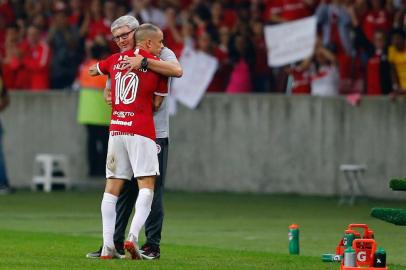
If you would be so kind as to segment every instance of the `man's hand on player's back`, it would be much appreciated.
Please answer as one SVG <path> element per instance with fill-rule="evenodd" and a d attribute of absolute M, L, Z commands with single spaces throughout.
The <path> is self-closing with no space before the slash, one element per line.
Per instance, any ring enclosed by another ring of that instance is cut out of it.
<path fill-rule="evenodd" d="M 136 70 L 140 68 L 141 66 L 141 62 L 144 57 L 138 54 L 134 57 L 130 57 L 126 56 L 124 57 L 124 61 L 121 62 L 122 65 L 123 63 L 123 69 L 128 69 L 127 74 L 132 70 Z"/>

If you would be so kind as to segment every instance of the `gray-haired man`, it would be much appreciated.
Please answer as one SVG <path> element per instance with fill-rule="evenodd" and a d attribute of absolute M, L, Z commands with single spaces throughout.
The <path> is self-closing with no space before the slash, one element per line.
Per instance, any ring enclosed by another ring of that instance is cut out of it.
<path fill-rule="evenodd" d="M 156 179 L 154 195 L 150 214 L 145 224 L 145 229 L 147 240 L 142 249 L 142 256 L 147 259 L 155 259 L 160 257 L 160 245 L 163 217 L 163 192 L 168 152 L 169 120 L 166 99 L 154 116 L 157 140 L 158 154 L 160 176 Z M 117 250 L 123 254 L 123 246 L 125 230 L 137 196 L 138 190 L 136 185 L 131 182 L 126 182 L 123 190 L 118 200 L 116 209 L 117 215 L 114 236 L 114 242 Z M 182 74 L 182 70 L 173 52 L 167 48 L 161 50 L 160 58 L 165 61 L 161 61 L 144 58 L 139 55 L 134 58 L 128 58 L 126 62 L 121 62 L 128 65 L 122 68 L 136 69 L 141 68 L 146 68 L 169 77 L 180 77 Z M 112 23 L 112 29 L 113 39 L 117 44 L 122 52 L 128 50 L 135 48 L 134 32 L 138 27 L 138 22 L 133 16 L 122 16 Z M 95 258 L 100 257 L 101 249 L 99 251 L 87 254 L 87 258 Z M 106 94 L 106 98 L 109 103 L 109 88 Z"/>

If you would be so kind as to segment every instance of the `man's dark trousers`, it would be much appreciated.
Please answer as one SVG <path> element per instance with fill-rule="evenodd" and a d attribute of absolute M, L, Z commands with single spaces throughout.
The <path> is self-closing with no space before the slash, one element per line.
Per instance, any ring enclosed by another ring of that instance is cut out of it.
<path fill-rule="evenodd" d="M 153 247 L 159 247 L 160 243 L 164 215 L 163 202 L 163 196 L 166 170 L 167 166 L 168 152 L 168 138 L 157 138 L 156 142 L 159 146 L 158 151 L 158 155 L 160 175 L 156 178 L 153 201 L 151 207 L 151 211 L 145 223 L 145 231 L 147 240 L 146 244 Z M 138 193 L 138 186 L 136 180 L 132 179 L 131 181 L 126 181 L 123 190 L 120 195 L 117 202 L 116 211 L 117 213 L 114 240 L 115 244 L 123 244 L 125 237 L 125 230 L 132 212 L 134 208 Z"/>

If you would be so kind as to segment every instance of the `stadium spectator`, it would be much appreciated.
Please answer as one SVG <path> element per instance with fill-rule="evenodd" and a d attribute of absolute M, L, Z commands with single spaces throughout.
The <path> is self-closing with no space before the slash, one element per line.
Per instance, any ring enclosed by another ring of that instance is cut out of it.
<path fill-rule="evenodd" d="M 87 132 L 87 157 L 89 168 L 89 177 L 105 176 L 105 168 L 107 152 L 108 136 L 108 128 L 110 121 L 111 109 L 105 102 L 103 93 L 107 80 L 107 76 L 101 76 L 93 77 L 88 74 L 88 69 L 102 59 L 106 58 L 108 54 L 108 48 L 96 44 L 91 47 L 91 56 L 79 67 L 79 75 L 77 80 L 80 90 L 78 109 L 78 123 L 85 125 Z"/>
<path fill-rule="evenodd" d="M 4 16 L 0 13 L 0 63 L 1 63 L 3 58 L 5 54 L 5 49 L 6 31 L 6 26 L 7 24 Z"/>
<path fill-rule="evenodd" d="M 63 89 L 71 86 L 75 78 L 78 66 L 82 57 L 78 54 L 79 36 L 77 29 L 69 25 L 67 14 L 65 9 L 56 10 L 54 14 L 49 32 L 48 41 L 53 52 L 51 60 L 51 68 L 50 79 L 51 77 L 50 85 L 52 89 Z"/>
<path fill-rule="evenodd" d="M 111 0 L 106 0 L 108 1 L 105 1 L 103 6 L 104 16 L 104 23 L 106 26 L 110 26 L 113 21 L 117 18 L 117 4 L 116 2 Z M 110 37 L 110 34 L 109 35 Z"/>
<path fill-rule="evenodd" d="M 353 46 L 353 41 L 351 37 L 352 19 L 351 15 L 356 16 L 354 13 L 354 9 L 352 9 L 352 14 L 350 14 L 350 9 L 346 4 L 346 0 L 332 0 L 330 4 L 323 3 L 319 5 L 316 11 L 317 20 L 321 28 L 323 45 L 331 50 L 335 53 L 338 64 L 340 78 L 342 83 L 340 88 L 344 91 L 349 91 L 355 74 L 354 71 L 357 59 L 356 58 L 356 52 Z"/>
<path fill-rule="evenodd" d="M 356 45 L 362 49 L 366 56 L 366 87 L 365 94 L 370 95 L 377 95 L 388 94 L 392 91 L 391 68 L 388 58 L 387 44 L 386 39 L 386 35 L 384 31 L 378 30 L 375 31 L 372 42 L 368 40 L 364 33 L 360 27 L 355 27 L 356 39 Z"/>
<path fill-rule="evenodd" d="M 160 9 L 153 7 L 150 0 L 132 0 L 131 3 L 132 10 L 127 14 L 136 17 L 140 23 L 151 23 L 156 25 L 161 28 L 164 27 L 165 22 L 165 18 L 164 14 Z"/>
<path fill-rule="evenodd" d="M 370 55 L 367 66 L 367 89 L 366 93 L 369 95 L 376 95 L 389 94 L 392 90 L 392 82 L 390 70 L 391 70 L 390 64 L 388 60 L 388 54 L 386 46 L 386 37 L 385 32 L 379 30 L 374 33 L 373 42 L 373 47 L 374 51 Z"/>
<path fill-rule="evenodd" d="M 4 77 L 3 82 L 7 89 L 19 89 L 24 88 L 24 80 L 22 70 L 22 54 L 20 48 L 20 42 L 18 26 L 16 25 L 9 25 L 6 30 L 5 51 L 2 67 Z"/>
<path fill-rule="evenodd" d="M 231 37 L 229 44 L 229 56 L 233 64 L 233 68 L 230 77 L 226 90 L 227 93 L 247 93 L 252 91 L 252 81 L 251 72 L 249 67 L 254 64 L 255 58 L 253 47 L 250 37 L 240 34 L 236 34 Z"/>
<path fill-rule="evenodd" d="M 311 94 L 311 86 L 310 73 L 308 69 L 311 59 L 306 59 L 297 63 L 296 63 L 289 67 L 287 71 L 290 76 L 290 80 L 291 84 L 287 86 L 291 88 L 287 91 L 292 94 Z"/>
<path fill-rule="evenodd" d="M 380 0 L 371 0 L 371 4 L 372 8 L 368 11 L 366 13 L 365 17 L 363 21 L 363 31 L 367 39 L 372 43 L 374 38 L 374 33 L 378 30 L 385 32 L 390 32 L 392 25 L 392 19 L 390 14 L 386 10 L 384 5 L 384 1 Z"/>
<path fill-rule="evenodd" d="M 3 130 L 0 122 L 0 195 L 2 195 L 10 193 L 10 188 L 7 174 L 6 170 L 4 153 L 3 148 L 2 138 L 3 136 Z M 9 105 L 10 101 L 7 91 L 7 89 L 4 85 L 2 81 L 2 75 L 0 72 L 0 112 L 4 111 L 7 107 Z"/>
<path fill-rule="evenodd" d="M 39 28 L 33 25 L 30 25 L 27 30 L 27 36 L 26 40 L 22 43 L 21 47 L 22 57 L 22 67 L 24 75 L 23 76 L 25 83 L 24 88 L 31 90 L 49 90 L 49 72 L 50 52 L 50 48 L 46 42 L 41 40 L 41 33 Z"/>
<path fill-rule="evenodd" d="M 273 23 L 281 23 L 295 20 L 306 17 L 311 15 L 315 4 L 313 0 L 275 0 L 273 1 L 267 1 L 266 14 L 267 19 L 268 17 L 268 22 Z"/>
<path fill-rule="evenodd" d="M 393 92 L 396 94 L 405 94 L 406 88 L 406 59 L 405 54 L 406 56 L 405 32 L 401 29 L 396 29 L 392 35 L 392 43 L 389 48 L 388 57 L 391 64 L 393 88 Z"/>
<path fill-rule="evenodd" d="M 82 1 L 80 0 L 70 0 L 69 3 L 70 10 L 70 14 L 68 20 L 70 25 L 78 27 L 78 30 L 77 28 L 78 31 L 83 23 L 85 15 L 84 16 L 85 7 Z"/>
<path fill-rule="evenodd" d="M 253 92 L 270 92 L 270 84 L 271 70 L 268 66 L 267 59 L 268 61 L 267 54 L 267 49 L 264 36 L 262 23 L 258 20 L 254 21 L 251 21 L 252 41 L 254 45 L 255 59 L 255 63 L 253 73 Z"/>
<path fill-rule="evenodd" d="M 313 0 L 308 0 L 304 1 L 300 0 L 275 0 L 271 1 L 265 1 L 265 11 L 263 17 L 265 17 L 265 22 L 273 24 L 277 24 L 291 21 L 303 18 L 312 14 L 312 10 L 314 5 Z M 285 92 L 287 84 L 287 80 L 288 76 L 284 68 L 272 68 L 270 77 L 273 78 L 272 85 L 272 91 L 277 92 Z"/>
<path fill-rule="evenodd" d="M 165 45 L 175 52 L 176 56 L 179 57 L 184 46 L 181 27 L 177 24 L 176 19 L 176 10 L 172 7 L 167 7 L 165 11 L 165 25 L 163 29 L 162 30 L 164 34 L 165 41 Z"/>
<path fill-rule="evenodd" d="M 228 82 L 230 74 L 230 67 L 229 62 L 228 55 L 218 48 L 212 39 L 210 35 L 206 32 L 204 32 L 198 37 L 196 49 L 214 57 L 218 60 L 218 66 L 217 70 L 212 79 L 207 89 L 207 92 L 224 92 Z"/>
<path fill-rule="evenodd" d="M 321 42 L 318 42 L 315 49 L 315 53 L 312 65 L 310 66 L 311 80 L 311 94 L 317 96 L 335 96 L 339 94 L 339 76 L 336 59 L 333 53 L 322 45 Z"/>
<path fill-rule="evenodd" d="M 236 22 L 236 14 L 234 10 L 230 9 L 224 9 L 222 1 L 215 1 L 211 4 L 210 9 L 210 10 L 212 17 L 212 22 L 214 26 L 218 29 L 222 27 L 226 27 L 231 30 L 234 26 Z"/>
<path fill-rule="evenodd" d="M 317 20 L 322 32 L 323 45 L 333 50 L 337 54 L 339 59 L 343 58 L 340 63 L 343 69 L 346 68 L 346 62 L 347 58 L 351 58 L 355 53 L 352 43 L 351 36 L 350 37 L 352 24 L 351 17 L 344 0 L 334 0 L 329 4 L 320 4 L 316 11 Z M 348 76 L 349 70 L 343 70 L 342 72 L 343 76 Z"/>
<path fill-rule="evenodd" d="M 406 23 L 405 19 L 406 15 L 406 1 L 402 0 L 400 0 L 399 6 L 394 10 L 393 23 L 393 28 L 396 29 L 405 29 L 406 27 Z M 390 2 L 392 1 L 387 1 L 387 3 Z"/>
<path fill-rule="evenodd" d="M 48 33 L 48 22 L 46 17 L 43 13 L 39 13 L 34 16 L 32 20 L 32 25 L 36 27 L 40 32 L 40 37 L 41 41 L 47 41 Z"/>
<path fill-rule="evenodd" d="M 101 0 L 92 0 L 90 5 L 90 9 L 88 13 L 86 13 L 84 21 L 81 27 L 80 32 L 81 36 L 85 36 L 86 43 L 92 44 L 96 38 L 103 38 L 107 40 L 111 40 L 111 35 L 109 27 L 111 23 L 110 19 L 115 17 L 115 13 L 109 14 L 110 18 L 106 19 L 103 12 L 103 6 Z"/>
<path fill-rule="evenodd" d="M 12 4 L 7 0 L 2 0 L 0 4 L 0 16 L 2 19 L 4 24 L 7 25 L 12 24 L 15 20 L 15 15 L 14 13 Z"/>
<path fill-rule="evenodd" d="M 210 10 L 206 5 L 202 4 L 201 4 L 196 7 L 196 8 L 191 15 L 192 19 L 193 24 L 194 23 L 195 27 L 195 31 L 194 35 L 197 39 L 202 33 L 207 32 L 211 36 L 214 41 L 214 42 L 218 42 L 218 30 L 212 21 L 212 16 L 210 12 Z"/>

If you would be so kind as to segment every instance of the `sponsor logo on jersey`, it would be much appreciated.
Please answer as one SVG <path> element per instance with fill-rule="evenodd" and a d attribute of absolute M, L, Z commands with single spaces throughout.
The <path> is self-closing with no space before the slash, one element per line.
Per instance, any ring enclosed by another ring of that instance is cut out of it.
<path fill-rule="evenodd" d="M 115 111 L 114 110 L 113 115 L 118 117 L 120 118 L 131 117 L 135 115 L 134 112 L 119 111 Z"/>
<path fill-rule="evenodd" d="M 132 126 L 133 121 L 125 121 L 115 120 L 111 120 L 111 124 L 119 125 L 124 126 Z"/>
<path fill-rule="evenodd" d="M 123 63 L 118 63 L 120 64 L 116 64 L 113 66 L 113 70 L 125 70 L 124 66 L 126 65 Z"/>

